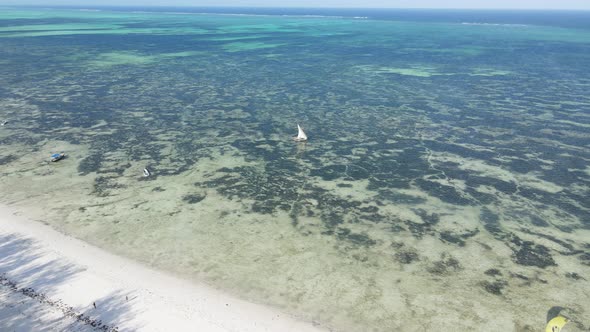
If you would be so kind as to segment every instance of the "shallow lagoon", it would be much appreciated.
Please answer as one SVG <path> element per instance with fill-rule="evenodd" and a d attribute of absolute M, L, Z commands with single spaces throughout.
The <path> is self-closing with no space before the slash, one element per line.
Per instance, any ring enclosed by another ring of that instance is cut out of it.
<path fill-rule="evenodd" d="M 8 9 L 0 12 L 0 118 L 11 121 L 0 129 L 0 201 L 62 231 L 147 264 L 222 288 L 251 300 L 271 304 L 327 326 L 353 331 L 426 330 L 440 329 L 536 331 L 543 328 L 548 310 L 558 305 L 573 321 L 570 330 L 588 330 L 590 301 L 590 95 L 590 29 L 528 24 L 520 21 L 498 24 L 464 24 L 460 22 L 356 19 L 351 17 L 245 16 L 202 14 L 179 15 L 153 12 Z M 291 142 L 299 122 L 311 139 L 305 144 Z M 69 157 L 58 163 L 47 163 L 50 152 L 65 151 Z M 154 176 L 142 178 L 142 168 L 148 167 Z"/>

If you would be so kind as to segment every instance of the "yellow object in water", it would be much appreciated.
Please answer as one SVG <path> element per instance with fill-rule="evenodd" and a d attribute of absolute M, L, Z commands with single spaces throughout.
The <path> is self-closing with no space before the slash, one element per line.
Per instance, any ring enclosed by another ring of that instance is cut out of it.
<path fill-rule="evenodd" d="M 565 325 L 567 324 L 568 320 L 562 316 L 557 316 L 550 320 L 547 325 L 546 328 L 545 332 L 560 332 Z"/>

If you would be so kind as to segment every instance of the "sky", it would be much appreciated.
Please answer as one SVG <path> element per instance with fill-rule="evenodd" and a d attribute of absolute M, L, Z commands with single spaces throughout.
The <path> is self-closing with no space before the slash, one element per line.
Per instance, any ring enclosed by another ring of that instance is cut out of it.
<path fill-rule="evenodd" d="M 90 6 L 196 6 L 209 7 L 213 6 L 258 7 L 301 7 L 372 8 L 452 8 L 493 9 L 579 9 L 590 10 L 590 0 L 283 0 L 279 1 L 273 0 L 0 0 L 0 5 L 42 5 L 46 6 L 55 5 Z"/>

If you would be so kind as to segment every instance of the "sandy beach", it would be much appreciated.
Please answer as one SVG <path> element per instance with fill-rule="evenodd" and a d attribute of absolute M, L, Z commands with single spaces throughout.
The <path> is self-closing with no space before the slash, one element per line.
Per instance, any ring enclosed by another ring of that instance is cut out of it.
<path fill-rule="evenodd" d="M 310 323 L 301 322 L 277 310 L 238 299 L 205 285 L 199 285 L 153 270 L 127 259 L 116 256 L 78 240 L 64 235 L 41 223 L 17 215 L 7 207 L 1 207 L 0 213 L 0 325 L 6 331 L 66 330 L 71 331 L 300 331 L 321 331 Z"/>

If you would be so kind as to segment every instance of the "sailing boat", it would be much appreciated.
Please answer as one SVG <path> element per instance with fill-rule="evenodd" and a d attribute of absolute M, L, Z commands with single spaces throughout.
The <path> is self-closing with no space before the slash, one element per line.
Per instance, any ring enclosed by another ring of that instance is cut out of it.
<path fill-rule="evenodd" d="M 298 133 L 297 137 L 294 137 L 293 139 L 298 142 L 300 142 L 307 141 L 308 137 L 307 136 L 303 130 L 300 126 L 301 125 L 297 124 L 298 132 Z"/>

